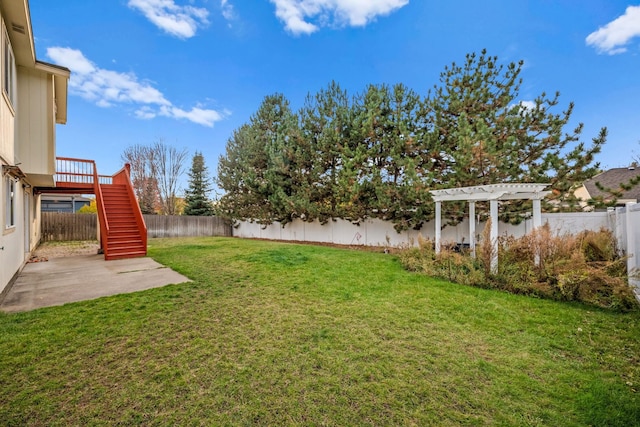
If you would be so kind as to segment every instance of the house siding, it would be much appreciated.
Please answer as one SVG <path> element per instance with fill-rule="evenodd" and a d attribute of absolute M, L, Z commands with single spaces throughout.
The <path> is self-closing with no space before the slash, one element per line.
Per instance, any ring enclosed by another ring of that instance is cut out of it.
<path fill-rule="evenodd" d="M 43 72 L 18 66 L 18 96 L 17 135 L 17 161 L 21 163 L 21 168 L 29 177 L 46 181 L 42 183 L 38 182 L 31 182 L 34 186 L 53 182 L 51 177 L 55 172 L 54 116 L 53 85 L 52 77 Z M 37 178 L 42 175 L 49 178 Z"/>
<path fill-rule="evenodd" d="M 16 225 L 12 227 L 7 227 L 7 191 L 4 172 L 0 177 L 0 289 L 1 294 L 18 269 L 22 266 L 23 260 L 24 238 L 20 236 L 24 229 L 20 227 L 18 219 L 22 214 L 23 209 L 17 208 L 16 213 Z M 14 129 L 15 113 L 0 84 L 0 166 L 15 164 L 15 134 Z M 0 83 L 4 77 L 5 37 L 7 37 L 4 16 L 0 15 Z M 16 197 L 15 206 L 22 202 L 21 197 Z"/>
<path fill-rule="evenodd" d="M 0 301 L 40 240 L 41 235 L 40 196 L 34 193 L 34 187 L 41 185 L 53 185 L 55 169 L 55 127 L 57 122 L 64 123 L 56 120 L 55 97 L 56 83 L 61 89 L 62 104 L 66 109 L 66 87 L 69 70 L 38 62 L 33 55 L 34 50 L 30 31 L 18 34 L 7 28 L 6 22 L 22 22 L 30 26 L 28 3 L 14 2 L 4 3 L 0 1 L 0 83 L 0 127 L 0 163 L 1 169 L 0 184 Z M 15 61 L 14 78 L 11 88 L 12 104 L 4 90 L 5 41 L 8 37 Z M 11 199 L 8 194 L 7 179 L 15 181 L 13 203 L 13 224 L 8 219 L 8 205 Z M 66 110 L 62 109 L 62 116 L 66 121 Z"/>
<path fill-rule="evenodd" d="M 0 89 L 0 158 L 4 165 L 11 163 L 15 160 L 14 145 L 14 128 L 15 116 L 14 111 L 9 102 L 2 89 Z M 0 14 L 1 25 L 0 34 L 0 83 L 4 75 L 4 39 L 6 36 L 6 30 L 4 20 Z"/>

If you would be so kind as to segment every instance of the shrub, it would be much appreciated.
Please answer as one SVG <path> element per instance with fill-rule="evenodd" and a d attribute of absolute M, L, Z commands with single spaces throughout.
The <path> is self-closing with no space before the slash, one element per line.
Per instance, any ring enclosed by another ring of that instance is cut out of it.
<path fill-rule="evenodd" d="M 609 230 L 585 231 L 575 235 L 554 235 L 547 224 L 520 238 L 504 237 L 498 240 L 499 269 L 495 272 L 490 269 L 495 250 L 489 237 L 490 221 L 485 227 L 476 258 L 444 248 L 436 256 L 433 242 L 419 237 L 419 247 L 407 249 L 400 253 L 400 259 L 405 268 L 458 283 L 467 285 L 504 290 L 512 293 L 530 295 L 566 301 L 578 301 L 595 306 L 619 310 L 631 310 L 637 308 L 635 297 L 628 284 L 625 257 L 621 256 L 614 236 Z"/>

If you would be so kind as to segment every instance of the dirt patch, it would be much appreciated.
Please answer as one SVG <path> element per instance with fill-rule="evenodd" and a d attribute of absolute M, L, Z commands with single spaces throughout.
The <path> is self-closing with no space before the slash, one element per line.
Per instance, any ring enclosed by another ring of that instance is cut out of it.
<path fill-rule="evenodd" d="M 69 242 L 46 242 L 42 244 L 34 251 L 31 262 L 41 262 L 51 258 L 56 258 L 80 255 L 93 255 L 98 253 L 99 245 L 98 241 L 71 241 Z"/>

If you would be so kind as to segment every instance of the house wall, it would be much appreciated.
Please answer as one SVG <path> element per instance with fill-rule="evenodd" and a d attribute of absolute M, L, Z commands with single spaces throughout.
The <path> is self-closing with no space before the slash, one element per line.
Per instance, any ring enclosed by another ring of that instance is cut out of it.
<path fill-rule="evenodd" d="M 15 225 L 11 227 L 7 227 L 6 192 L 5 178 L 3 176 L 2 181 L 2 188 L 0 196 L 2 201 L 2 211 L 0 227 L 0 263 L 0 294 L 2 292 L 16 273 L 23 265 L 26 258 L 26 253 L 29 249 L 25 247 L 25 235 L 24 192 L 22 188 L 21 181 L 17 182 L 15 194 Z"/>
<path fill-rule="evenodd" d="M 18 67 L 18 108 L 16 137 L 17 141 L 16 157 L 18 162 L 22 162 L 20 168 L 28 175 L 32 185 L 53 185 L 53 176 L 55 172 L 55 138 L 54 91 L 53 76 L 38 70 Z"/>
<path fill-rule="evenodd" d="M 15 158 L 14 134 L 15 112 L 4 92 L 1 88 L 4 69 L 4 40 L 6 36 L 6 29 L 4 20 L 0 14 L 0 19 L 1 23 L 0 27 L 0 161 L 4 164 L 14 164 Z"/>
<path fill-rule="evenodd" d="M 15 121 L 14 117 L 14 113 L 12 109 L 9 105 L 4 95 L 0 94 L 0 161 L 4 164 L 15 164 L 14 139 L 14 125 Z"/>
<path fill-rule="evenodd" d="M 40 205 L 39 196 L 33 194 L 33 187 L 43 182 L 52 183 L 55 164 L 55 131 L 54 86 L 53 77 L 44 71 L 17 66 L 15 67 L 14 104 L 10 102 L 3 89 L 5 51 L 5 40 L 8 36 L 5 25 L 5 18 L 0 11 L 0 166 L 19 166 L 20 170 L 26 173 L 28 177 L 19 179 L 4 173 L 9 170 L 3 168 L 0 177 L 0 299 L 15 276 L 21 269 L 40 239 Z M 14 208 L 14 224 L 8 224 L 8 205 L 10 200 L 8 196 L 7 179 L 15 180 L 13 204 Z M 16 46 L 12 43 L 14 58 L 21 54 L 24 58 L 24 52 L 16 52 Z"/>
<path fill-rule="evenodd" d="M 2 292 L 15 273 L 22 266 L 23 236 L 21 236 L 22 229 L 17 223 L 15 227 L 6 227 L 7 221 L 7 191 L 4 173 L 4 168 L 0 177 L 0 294 Z M 0 14 L 0 136 L 0 166 L 15 164 L 15 153 L 14 134 L 15 113 L 8 99 L 1 88 L 4 75 L 4 41 L 6 34 L 4 18 Z M 21 197 L 16 197 L 16 206 L 22 202 Z M 21 216 L 21 208 L 17 213 L 17 217 Z"/>

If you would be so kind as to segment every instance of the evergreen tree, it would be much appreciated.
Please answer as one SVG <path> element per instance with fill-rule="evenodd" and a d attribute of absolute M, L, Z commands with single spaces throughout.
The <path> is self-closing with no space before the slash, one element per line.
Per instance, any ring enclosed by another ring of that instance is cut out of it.
<path fill-rule="evenodd" d="M 565 131 L 573 110 L 573 104 L 559 114 L 552 112 L 558 104 L 559 92 L 549 99 L 544 92 L 535 99 L 532 106 L 525 106 L 520 102 L 519 93 L 522 82 L 520 75 L 524 62 L 499 65 L 496 57 L 489 56 L 484 51 L 479 55 L 469 53 L 463 66 L 453 64 L 445 69 L 440 78 L 441 85 L 434 88 L 425 103 L 428 125 L 430 129 L 424 160 L 432 163 L 433 188 L 449 188 L 513 182 L 534 183 L 549 183 L 554 193 L 544 202 L 546 210 L 571 209 L 578 206 L 572 191 L 575 186 L 597 173 L 599 165 L 593 160 L 606 140 L 606 128 L 602 129 L 589 147 L 580 140 L 583 125 L 579 124 L 572 132 Z M 530 211 L 530 201 L 516 201 L 502 204 L 501 220 L 519 222 L 519 212 Z M 447 215 L 453 223 L 463 219 L 464 206 L 446 203 Z"/>
<path fill-rule="evenodd" d="M 185 200 L 184 215 L 201 216 L 208 216 L 213 215 L 213 207 L 207 195 L 211 188 L 204 158 L 201 152 L 196 152 L 192 160 L 192 165 L 189 174 L 189 187 L 186 191 Z"/>
<path fill-rule="evenodd" d="M 250 219 L 262 224 L 269 224 L 274 221 L 289 222 L 295 215 L 295 202 L 300 186 L 293 184 L 292 173 L 297 167 L 293 148 L 297 142 L 297 117 L 290 110 L 289 103 L 282 94 L 266 96 L 257 112 L 251 117 L 250 122 L 236 131 L 227 143 L 226 153 L 219 158 L 217 183 L 225 192 L 220 201 L 220 213 L 231 219 Z"/>
<path fill-rule="evenodd" d="M 579 206 L 573 194 L 574 187 L 599 172 L 594 158 L 606 141 L 606 128 L 588 145 L 581 141 L 582 124 L 570 132 L 566 131 L 574 105 L 557 114 L 559 94 L 548 98 L 544 92 L 530 103 L 524 103 L 520 97 L 522 62 L 503 65 L 484 51 L 480 55 L 470 54 L 461 66 L 453 64 L 441 74 L 440 83 L 423 99 L 403 85 L 370 85 L 362 95 L 352 98 L 334 82 L 314 95 L 309 95 L 298 115 L 291 112 L 288 101 L 280 94 L 267 96 L 249 122 L 234 132 L 219 163 L 217 181 L 225 193 L 220 202 L 220 211 L 230 219 L 253 220 L 265 225 L 277 220 L 284 224 L 295 218 L 325 222 L 336 217 L 356 222 L 372 217 L 393 221 L 397 230 L 420 228 L 423 222 L 432 218 L 434 208 L 428 190 L 503 183 L 549 183 L 553 193 L 542 205 L 547 210 L 574 209 Z M 530 212 L 530 201 L 510 201 L 501 204 L 501 220 L 519 222 L 522 212 Z M 446 203 L 442 211 L 451 223 L 458 223 L 465 215 L 466 204 Z M 478 203 L 477 211 L 482 214 L 483 204 Z"/>
<path fill-rule="evenodd" d="M 362 97 L 357 106 L 356 120 L 361 134 L 360 149 L 355 152 L 363 159 L 360 178 L 362 194 L 361 201 L 366 207 L 367 215 L 394 222 L 398 230 L 420 226 L 430 212 L 427 208 L 430 197 L 428 191 L 432 180 L 419 169 L 419 150 L 423 142 L 423 124 L 420 117 L 421 101 L 417 94 L 402 84 L 397 84 L 391 88 L 385 85 L 377 86 L 371 85 Z M 361 152 L 367 154 L 360 156 Z"/>
<path fill-rule="evenodd" d="M 306 167 L 303 192 L 307 195 L 307 220 L 318 219 L 322 224 L 333 218 L 347 218 L 353 215 L 350 197 L 357 192 L 356 178 L 352 178 L 348 167 L 352 166 L 352 158 L 347 154 L 358 139 L 354 134 L 353 119 L 353 108 L 346 91 L 342 90 L 336 82 L 331 82 L 326 89 L 321 90 L 315 95 L 308 95 L 304 106 L 300 112 L 301 131 L 304 144 L 300 154 Z"/>

